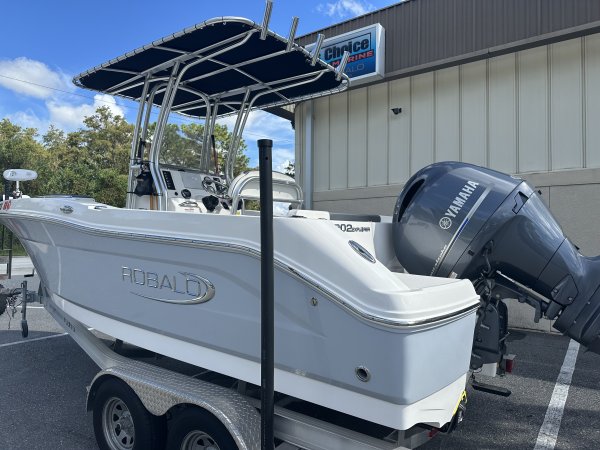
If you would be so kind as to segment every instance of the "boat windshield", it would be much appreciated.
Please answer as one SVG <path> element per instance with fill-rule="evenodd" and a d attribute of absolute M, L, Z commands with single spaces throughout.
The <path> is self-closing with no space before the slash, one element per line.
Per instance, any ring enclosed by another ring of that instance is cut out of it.
<path fill-rule="evenodd" d="M 204 124 L 192 120 L 176 113 L 171 113 L 167 124 L 165 128 L 159 154 L 159 163 L 167 165 L 201 170 L 202 153 L 204 134 Z"/>

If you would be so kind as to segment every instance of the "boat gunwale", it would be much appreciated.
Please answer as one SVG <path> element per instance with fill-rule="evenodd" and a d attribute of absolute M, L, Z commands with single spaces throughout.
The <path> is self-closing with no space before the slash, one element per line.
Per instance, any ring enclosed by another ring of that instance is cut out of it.
<path fill-rule="evenodd" d="M 102 229 L 36 213 L 17 212 L 13 209 L 0 212 L 0 223 L 5 218 L 10 219 L 12 218 L 48 222 L 76 229 L 84 233 L 100 236 L 109 236 L 124 239 L 133 239 L 141 241 L 164 242 L 184 246 L 211 249 L 216 249 L 245 255 L 260 260 L 262 252 L 249 246 L 228 243 L 153 234 L 148 234 Z M 371 314 L 351 304 L 321 285 L 310 277 L 276 258 L 274 258 L 275 267 L 312 288 L 355 316 L 368 322 L 394 329 L 412 329 L 435 325 L 442 326 L 441 322 L 448 322 L 461 319 L 477 310 L 481 304 L 478 296 L 472 304 L 452 312 L 417 320 L 407 320 L 391 319 Z"/>

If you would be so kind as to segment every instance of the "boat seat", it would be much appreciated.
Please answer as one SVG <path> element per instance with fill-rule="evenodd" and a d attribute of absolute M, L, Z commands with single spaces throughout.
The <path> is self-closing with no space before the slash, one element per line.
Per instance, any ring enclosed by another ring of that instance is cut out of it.
<path fill-rule="evenodd" d="M 240 200 L 260 200 L 259 170 L 251 170 L 243 173 L 237 176 L 231 183 L 228 189 L 228 194 L 232 201 L 232 205 L 239 205 Z M 289 203 L 298 208 L 303 203 L 303 195 L 301 187 L 297 184 L 294 178 L 279 172 L 274 171 L 272 175 L 273 185 L 273 202 Z M 236 214 L 237 208 L 232 206 L 231 213 Z"/>

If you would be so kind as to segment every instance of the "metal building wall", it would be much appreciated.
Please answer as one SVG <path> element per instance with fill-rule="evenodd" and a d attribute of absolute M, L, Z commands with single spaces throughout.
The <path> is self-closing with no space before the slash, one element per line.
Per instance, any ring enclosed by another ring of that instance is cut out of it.
<path fill-rule="evenodd" d="M 391 214 L 397 194 L 411 174 L 434 161 L 453 160 L 465 161 L 532 178 L 542 190 L 552 209 L 567 229 L 572 228 L 574 240 L 588 253 L 600 253 L 600 241 L 594 225 L 600 206 L 600 177 L 594 178 L 589 171 L 600 166 L 600 33 L 458 66 L 382 83 L 315 100 L 312 104 L 312 126 L 313 208 L 335 211 Z M 303 161 L 306 147 L 306 109 L 310 106 L 305 103 L 296 109 L 297 150 L 296 161 Z M 595 213 L 586 207 L 585 202 L 598 206 Z M 389 110 L 401 106 L 402 112 L 396 116 Z M 303 180 L 301 164 L 299 178 Z"/>
<path fill-rule="evenodd" d="M 329 27 L 299 38 L 298 42 L 303 46 L 315 41 L 317 33 L 323 33 L 327 38 L 380 22 L 386 31 L 386 77 L 402 76 L 414 72 L 422 71 L 438 65 L 453 64 L 454 60 L 465 58 L 475 60 L 536 46 L 539 41 L 550 41 L 566 38 L 560 34 L 566 33 L 573 37 L 600 31 L 600 1 L 596 0 L 408 0 Z"/>

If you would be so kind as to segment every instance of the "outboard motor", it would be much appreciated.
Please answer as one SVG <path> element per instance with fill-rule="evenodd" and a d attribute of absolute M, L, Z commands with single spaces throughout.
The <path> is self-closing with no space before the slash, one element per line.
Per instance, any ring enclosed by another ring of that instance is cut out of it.
<path fill-rule="evenodd" d="M 515 298 L 534 307 L 536 322 L 543 315 L 549 319 L 556 319 L 555 328 L 596 352 L 600 354 L 600 257 L 590 258 L 581 255 L 578 250 L 564 235 L 559 225 L 536 192 L 523 180 L 492 170 L 464 163 L 445 162 L 433 164 L 420 170 L 406 184 L 397 201 L 394 211 L 394 243 L 396 256 L 409 273 L 426 275 L 470 279 L 481 296 L 482 304 L 478 314 L 471 365 L 473 370 L 488 362 L 498 362 L 506 351 L 504 341 L 507 325 L 507 311 L 502 299 Z"/>

